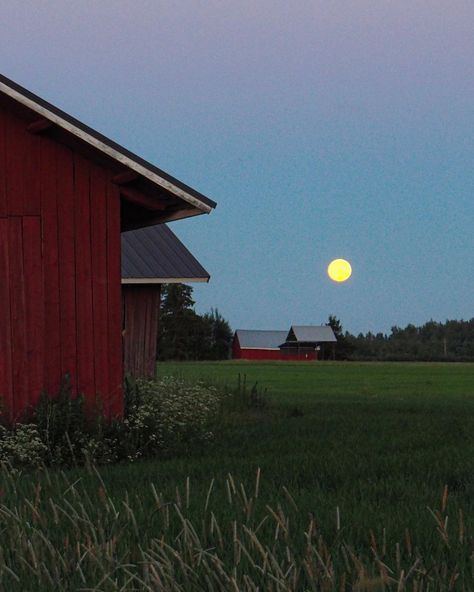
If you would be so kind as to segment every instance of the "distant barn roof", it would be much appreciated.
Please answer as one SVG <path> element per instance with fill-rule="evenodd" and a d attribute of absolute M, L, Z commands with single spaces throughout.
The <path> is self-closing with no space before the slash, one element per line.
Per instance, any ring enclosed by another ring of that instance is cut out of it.
<path fill-rule="evenodd" d="M 324 342 L 338 342 L 331 327 L 326 325 L 314 326 L 296 326 L 292 325 L 284 341 L 292 341 L 294 336 L 297 342 L 305 343 Z"/>
<path fill-rule="evenodd" d="M 287 331 L 271 330 L 237 330 L 236 333 L 241 348 L 270 349 L 278 349 L 281 344 L 286 341 Z"/>
<path fill-rule="evenodd" d="M 209 281 L 209 274 L 170 229 L 164 224 L 130 231 L 122 233 L 122 284 L 129 284 L 172 283 L 205 282 Z"/>
<path fill-rule="evenodd" d="M 125 229 L 135 228 L 209 212 L 215 207 L 216 203 L 197 191 L 140 157 L 9 79 L 0 74 L 0 103 L 11 106 L 26 117 L 29 122 L 27 129 L 33 133 L 46 133 L 57 140 L 69 145 L 79 146 L 92 159 L 102 163 L 106 163 L 115 174 L 114 181 L 120 188 L 121 195 L 128 205 L 122 213 L 122 221 Z"/>

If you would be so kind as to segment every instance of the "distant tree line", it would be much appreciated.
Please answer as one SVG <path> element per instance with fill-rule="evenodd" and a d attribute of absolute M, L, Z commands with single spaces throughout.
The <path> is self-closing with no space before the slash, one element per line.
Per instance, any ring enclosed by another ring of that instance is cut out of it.
<path fill-rule="evenodd" d="M 343 360 L 406 361 L 474 361 L 474 317 L 470 320 L 448 320 L 442 323 L 431 320 L 419 327 L 409 323 L 404 329 L 394 325 L 389 333 L 374 333 L 370 332 L 353 335 L 343 329 L 341 320 L 330 314 L 327 324 L 332 328 L 337 339 L 335 354 L 337 359 Z M 214 360 L 230 358 L 233 330 L 216 308 L 202 315 L 195 312 L 192 287 L 181 284 L 167 284 L 162 288 L 160 321 L 158 343 L 158 360 Z M 327 358 L 332 357 L 332 351 L 327 349 Z"/>
<path fill-rule="evenodd" d="M 474 318 L 468 321 L 460 320 L 448 320 L 443 323 L 431 320 L 421 326 L 410 324 L 403 328 L 393 326 L 389 334 L 366 332 L 355 336 L 343 331 L 339 320 L 330 316 L 328 324 L 332 326 L 338 340 L 336 351 L 336 357 L 340 359 L 392 361 L 474 361 Z"/>
<path fill-rule="evenodd" d="M 194 301 L 192 297 L 193 288 L 183 284 L 167 284 L 162 287 L 158 343 L 158 360 L 214 360 L 225 359 L 229 358 L 233 333 L 229 324 L 215 308 L 200 316 L 194 309 Z"/>

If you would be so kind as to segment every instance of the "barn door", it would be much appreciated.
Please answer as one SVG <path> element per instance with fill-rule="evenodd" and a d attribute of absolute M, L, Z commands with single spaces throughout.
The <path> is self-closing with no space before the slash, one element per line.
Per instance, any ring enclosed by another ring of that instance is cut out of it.
<path fill-rule="evenodd" d="M 36 403 L 43 387 L 43 341 L 44 313 L 42 279 L 41 226 L 39 216 L 15 216 L 0 219 L 0 397 L 3 410 L 14 420 L 19 419 L 22 413 Z"/>

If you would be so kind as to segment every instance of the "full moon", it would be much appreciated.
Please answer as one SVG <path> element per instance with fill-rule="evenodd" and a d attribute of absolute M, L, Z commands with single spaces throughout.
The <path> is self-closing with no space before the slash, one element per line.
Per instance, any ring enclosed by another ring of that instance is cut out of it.
<path fill-rule="evenodd" d="M 343 259 L 334 259 L 329 265 L 327 269 L 328 276 L 335 282 L 343 282 L 347 280 L 351 276 L 352 272 L 351 266 L 349 262 Z"/>

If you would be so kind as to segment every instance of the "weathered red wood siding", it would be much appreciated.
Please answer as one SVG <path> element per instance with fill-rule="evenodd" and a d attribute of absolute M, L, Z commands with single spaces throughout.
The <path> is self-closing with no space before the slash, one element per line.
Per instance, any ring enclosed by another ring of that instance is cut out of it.
<path fill-rule="evenodd" d="M 42 390 L 52 395 L 56 394 L 65 375 L 70 375 L 73 393 L 84 393 L 90 410 L 101 405 L 106 416 L 120 415 L 123 408 L 120 277 L 120 196 L 117 188 L 111 181 L 112 173 L 85 158 L 75 151 L 43 135 L 33 135 L 26 130 L 28 122 L 0 106 L 0 398 L 13 421 L 36 402 Z"/>
<path fill-rule="evenodd" d="M 153 377 L 155 372 L 160 301 L 160 285 L 122 285 L 124 366 L 125 372 L 135 377 Z"/>

